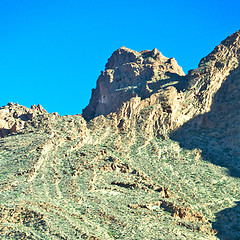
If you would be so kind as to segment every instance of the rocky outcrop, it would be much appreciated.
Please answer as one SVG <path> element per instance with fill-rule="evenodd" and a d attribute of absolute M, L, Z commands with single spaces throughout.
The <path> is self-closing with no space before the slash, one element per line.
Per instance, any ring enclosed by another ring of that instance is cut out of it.
<path fill-rule="evenodd" d="M 27 124 L 25 123 L 33 121 L 34 117 L 38 115 L 41 115 L 48 114 L 46 110 L 39 104 L 37 106 L 32 104 L 31 109 L 30 109 L 24 106 L 22 106 L 16 103 L 8 103 L 7 105 L 0 108 L 0 138 L 5 136 L 9 134 L 25 128 Z M 55 117 L 59 114 L 54 113 Z"/>
<path fill-rule="evenodd" d="M 182 98 L 182 93 L 178 93 L 175 87 L 171 86 L 164 89 L 160 89 L 157 93 L 153 94 L 148 98 L 143 99 L 143 100 L 139 97 L 135 97 L 128 101 L 122 104 L 122 105 L 116 112 L 109 115 L 108 118 L 113 119 L 116 127 L 120 133 L 125 133 L 137 130 L 139 132 L 143 132 L 150 136 L 156 136 L 167 137 L 169 131 L 177 128 L 183 124 L 187 120 L 185 115 L 184 115 L 181 110 L 183 107 Z"/>
<path fill-rule="evenodd" d="M 231 115 L 231 122 L 233 118 L 237 123 L 239 104 L 238 100 L 239 90 L 238 86 L 239 72 L 240 48 L 240 32 L 238 31 L 226 39 L 209 54 L 201 60 L 197 69 L 189 71 L 188 75 L 186 76 L 174 58 L 166 58 L 156 49 L 138 52 L 122 47 L 113 53 L 106 65 L 106 69 L 99 77 L 97 81 L 97 87 L 93 90 L 91 99 L 89 104 L 83 111 L 83 117 L 88 121 L 99 115 L 103 115 L 111 120 L 108 124 L 112 125 L 117 132 L 126 132 L 133 129 L 137 129 L 150 135 L 167 137 L 169 131 L 176 130 L 192 118 L 191 124 L 193 128 L 199 128 L 221 124 L 214 121 L 213 112 L 219 116 L 220 111 L 223 116 Z M 7 106 L 0 109 L 0 121 L 1 137 L 25 127 L 27 121 L 32 121 L 33 114 L 46 114 L 46 111 L 40 106 L 32 106 L 31 109 L 9 103 Z M 98 120 L 91 123 L 95 128 L 99 128 Z M 206 114 L 211 110 L 212 114 Z M 103 119 L 100 119 L 101 125 Z M 232 107 L 229 106 L 231 101 Z"/>
<path fill-rule="evenodd" d="M 106 115 L 112 112 L 108 118 L 112 119 L 116 128 L 121 132 L 127 132 L 132 129 L 137 129 L 151 135 L 167 137 L 169 131 L 176 130 L 192 118 L 191 123 L 193 127 L 199 128 L 213 125 L 212 119 L 210 122 L 208 113 L 211 110 L 219 115 L 219 109 L 226 109 L 220 111 L 225 116 L 234 115 L 231 113 L 236 112 L 234 119 L 238 122 L 239 116 L 239 101 L 239 88 L 237 83 L 239 78 L 240 39 L 240 33 L 239 31 L 230 36 L 214 49 L 212 53 L 202 59 L 197 69 L 189 71 L 186 77 L 180 67 L 176 64 L 175 60 L 168 59 L 155 49 L 152 51 L 144 51 L 139 53 L 125 48 L 121 48 L 116 51 L 109 60 L 106 66 L 106 70 L 102 73 L 97 82 L 97 87 L 93 92 L 90 103 L 83 112 L 83 116 L 88 120 L 98 115 Z"/>
<path fill-rule="evenodd" d="M 151 51 L 145 50 L 147 51 L 137 52 L 124 47 L 122 47 L 114 52 L 108 61 L 105 71 L 98 77 L 96 89 L 92 89 L 92 96 L 89 104 L 83 111 L 83 117 L 88 120 L 100 115 L 106 115 L 117 110 L 123 103 L 138 95 L 142 99 L 148 98 L 154 93 L 159 90 L 159 87 L 165 85 L 174 85 L 178 84 L 181 77 L 185 75 L 181 67 L 179 66 L 174 58 L 168 58 L 163 56 L 156 48 Z"/>

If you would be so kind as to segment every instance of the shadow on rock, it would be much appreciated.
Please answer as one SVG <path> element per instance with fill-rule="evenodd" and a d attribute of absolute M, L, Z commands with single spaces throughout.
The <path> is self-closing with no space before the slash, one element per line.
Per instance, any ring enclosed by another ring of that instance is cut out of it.
<path fill-rule="evenodd" d="M 240 146 L 240 140 L 239 135 L 236 130 L 237 127 L 233 127 L 233 124 L 228 124 L 224 127 L 214 127 L 215 123 L 210 120 L 212 118 L 211 113 L 207 113 L 199 116 L 191 120 L 185 124 L 179 129 L 169 137 L 174 140 L 179 142 L 181 147 L 184 148 L 193 150 L 194 149 L 200 149 L 201 156 L 204 160 L 209 161 L 214 164 L 225 168 L 229 175 L 235 177 L 240 177 L 240 156 L 239 151 L 240 149 L 236 146 Z M 212 125 L 212 127 L 208 127 L 205 125 Z M 201 126 L 197 125 L 201 122 Z"/>
<path fill-rule="evenodd" d="M 160 89 L 164 89 L 170 86 L 174 86 L 177 90 L 179 92 L 186 88 L 187 84 L 187 77 L 185 76 L 181 76 L 175 73 L 167 72 L 164 74 L 169 78 L 163 79 L 161 80 L 156 82 L 148 83 L 149 88 L 154 91 L 153 92 L 153 93 L 157 92 Z"/>
<path fill-rule="evenodd" d="M 231 176 L 240 177 L 240 99 L 240 88 L 239 84 L 240 80 L 240 66 L 237 70 L 230 74 L 216 94 L 214 98 L 209 112 L 197 116 L 186 123 L 180 128 L 172 134 L 171 139 L 178 141 L 183 148 L 192 149 L 197 148 L 201 149 L 203 159 L 212 162 L 212 163 L 228 169 Z"/>
<path fill-rule="evenodd" d="M 240 178 L 240 96 L 240 66 L 236 71 L 230 74 L 214 97 L 210 111 L 204 114 L 199 115 L 187 122 L 180 128 L 171 134 L 170 138 L 179 142 L 181 147 L 189 149 L 193 149 L 198 148 L 201 153 L 203 160 L 208 161 L 214 164 L 225 168 L 227 172 L 226 173 L 233 177 Z M 240 202 L 237 202 L 237 206 L 233 208 L 228 208 L 216 214 L 217 220 L 212 226 L 219 232 L 217 236 L 221 239 L 240 239 Z"/>
<path fill-rule="evenodd" d="M 237 205 L 235 207 L 226 209 L 217 213 L 216 217 L 217 221 L 213 223 L 213 228 L 217 230 L 218 232 L 217 237 L 222 240 L 239 240 L 240 238 L 240 202 L 236 202 Z"/>

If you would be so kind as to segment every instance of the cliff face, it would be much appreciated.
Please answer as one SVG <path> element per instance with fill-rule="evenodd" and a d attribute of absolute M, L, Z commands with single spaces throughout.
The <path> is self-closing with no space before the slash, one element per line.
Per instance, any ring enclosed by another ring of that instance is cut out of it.
<path fill-rule="evenodd" d="M 185 147 L 190 149 L 197 148 L 201 149 L 206 158 L 215 164 L 219 165 L 228 169 L 230 174 L 236 177 L 240 177 L 240 151 L 239 147 L 240 143 L 240 67 L 240 33 L 236 32 L 224 41 L 209 55 L 200 62 L 199 68 L 193 71 L 189 76 L 189 91 L 186 95 L 186 98 L 193 107 L 190 111 L 192 117 L 176 131 L 173 138 L 181 143 Z"/>
<path fill-rule="evenodd" d="M 240 47 L 239 31 L 230 36 L 214 49 L 212 53 L 205 57 L 201 60 L 197 69 L 189 71 L 186 77 L 183 72 L 174 59 L 168 59 L 155 49 L 152 51 L 145 51 L 138 53 L 125 48 L 121 48 L 114 52 L 106 66 L 106 70 L 101 74 L 97 82 L 97 87 L 93 92 L 89 105 L 83 110 L 83 116 L 88 120 L 96 116 L 109 114 L 114 120 L 116 126 L 126 130 L 138 126 L 149 135 L 160 135 L 164 132 L 175 130 L 191 119 L 195 119 L 190 123 L 195 127 L 200 127 L 209 124 L 206 113 L 211 110 L 217 112 L 216 108 L 221 102 L 221 106 L 226 105 L 230 105 L 226 102 L 234 102 L 234 106 L 232 110 L 237 111 L 239 102 L 231 98 L 238 99 L 239 88 L 236 83 L 239 75 Z M 229 92 L 231 101 L 223 98 L 223 92 Z M 224 116 L 233 115 L 228 107 L 228 114 L 225 112 Z M 227 89 L 234 88 L 232 94 Z"/>
<path fill-rule="evenodd" d="M 92 89 L 92 96 L 89 104 L 83 111 L 83 117 L 88 120 L 89 120 L 99 115 L 106 115 L 117 110 L 123 103 L 129 100 L 133 97 L 139 96 L 143 99 L 148 97 L 158 90 L 158 85 L 161 85 L 176 81 L 176 77 L 185 75 L 180 66 L 179 66 L 174 58 L 165 58 L 156 48 L 151 51 L 147 51 L 137 52 L 124 47 L 122 47 L 114 52 L 106 65 L 105 71 L 98 77 L 96 89 Z"/>

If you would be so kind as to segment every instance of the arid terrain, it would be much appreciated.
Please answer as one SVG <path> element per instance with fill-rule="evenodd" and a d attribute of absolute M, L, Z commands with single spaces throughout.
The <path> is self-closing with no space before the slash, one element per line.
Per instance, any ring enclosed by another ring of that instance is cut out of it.
<path fill-rule="evenodd" d="M 240 30 L 223 41 L 208 55 L 201 60 L 197 69 L 191 70 L 186 75 L 174 58 L 167 58 L 156 49 L 138 52 L 122 47 L 115 51 L 109 59 L 104 70 L 99 77 L 88 106 L 83 110 L 83 114 L 62 116 L 56 113 L 49 113 L 40 105 L 29 108 L 11 102 L 0 109 L 0 239 L 67 239 L 88 239 L 97 240 L 120 239 L 138 240 L 179 239 L 212 239 L 232 240 L 240 239 L 240 75 Z"/>

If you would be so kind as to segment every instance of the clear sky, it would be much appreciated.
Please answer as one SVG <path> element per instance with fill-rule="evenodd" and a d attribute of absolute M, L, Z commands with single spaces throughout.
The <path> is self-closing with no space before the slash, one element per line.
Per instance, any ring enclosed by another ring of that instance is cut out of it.
<path fill-rule="evenodd" d="M 203 0 L 199 1 L 175 0 L 168 1 L 156 0 L 95 0 L 0 0 L 0 79 L 1 83 L 0 106 L 5 105 L 9 102 L 16 102 L 27 107 L 39 103 L 49 112 L 57 112 L 61 115 L 82 113 L 82 109 L 89 103 L 92 88 L 96 88 L 96 81 L 112 52 L 122 46 L 138 51 L 147 49 L 151 50 L 155 47 L 167 57 L 174 57 L 186 73 L 191 69 L 196 68 L 201 58 L 207 55 L 223 40 L 229 35 L 240 29 L 240 0 Z"/>

